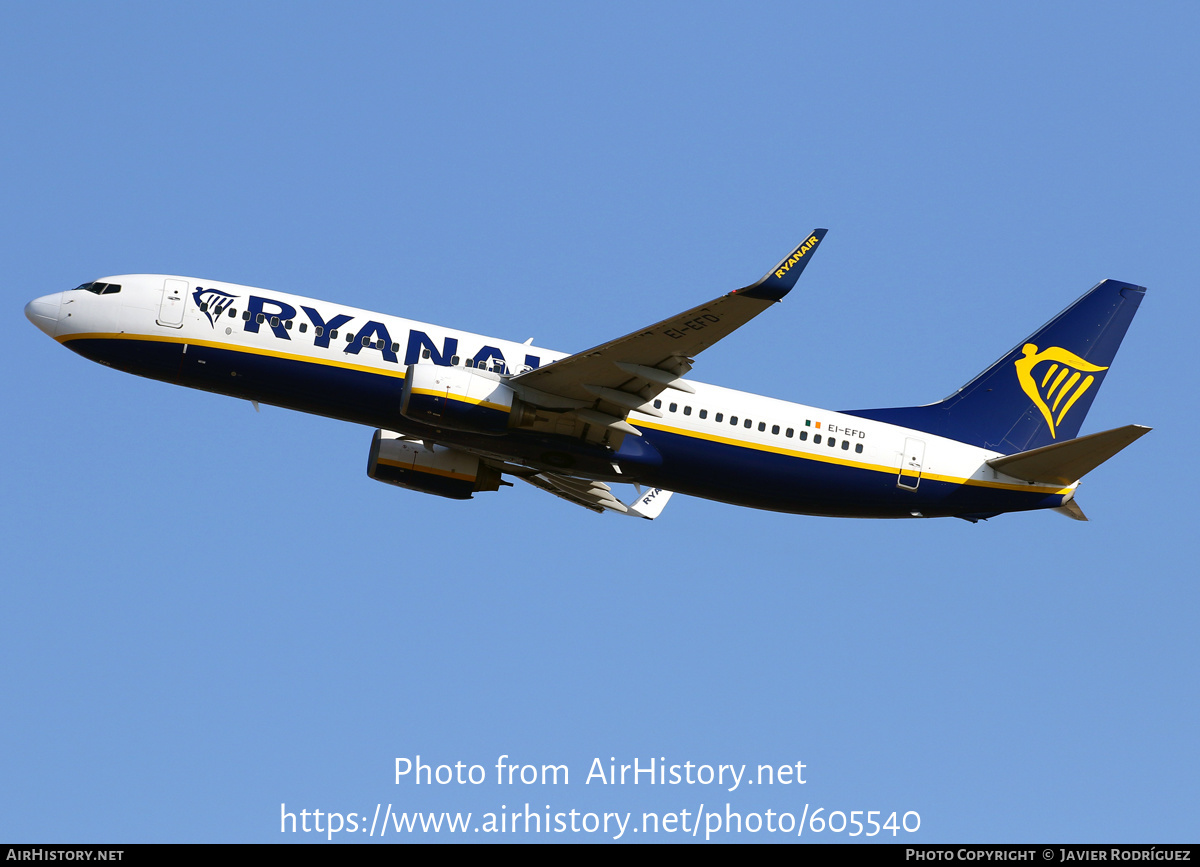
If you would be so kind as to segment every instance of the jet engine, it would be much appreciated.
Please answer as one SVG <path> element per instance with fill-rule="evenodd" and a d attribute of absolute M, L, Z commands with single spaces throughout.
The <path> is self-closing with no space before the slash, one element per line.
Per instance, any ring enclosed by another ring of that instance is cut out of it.
<path fill-rule="evenodd" d="M 488 371 L 428 364 L 408 365 L 402 392 L 400 411 L 408 419 L 439 428 L 495 435 L 504 434 L 507 429 L 533 420 L 534 410 L 523 405 L 510 387 L 500 381 L 499 375 Z"/>
<path fill-rule="evenodd" d="M 503 482 L 499 471 L 483 463 L 475 456 L 453 449 L 437 445 L 429 446 L 418 440 L 404 439 L 398 434 L 389 431 L 375 430 L 370 450 L 367 471 L 369 478 L 397 486 L 454 499 L 471 499 L 476 491 L 497 491 Z"/>

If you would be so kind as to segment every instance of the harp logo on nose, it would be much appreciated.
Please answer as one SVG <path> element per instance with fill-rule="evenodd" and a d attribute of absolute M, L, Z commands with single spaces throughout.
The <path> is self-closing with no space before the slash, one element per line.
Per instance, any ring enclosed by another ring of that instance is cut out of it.
<path fill-rule="evenodd" d="M 1090 388 L 1095 378 L 1092 374 L 1109 368 L 1091 364 L 1068 350 L 1055 346 L 1040 352 L 1035 344 L 1029 343 L 1022 347 L 1023 357 L 1014 362 L 1019 383 L 1024 391 L 1039 409 L 1048 425 L 1052 438 L 1056 438 L 1056 428 L 1066 416 L 1071 408 Z"/>
<path fill-rule="evenodd" d="M 212 288 L 206 289 L 198 286 L 193 295 L 195 303 L 204 313 L 215 329 L 215 322 L 237 297 L 228 293 Z"/>

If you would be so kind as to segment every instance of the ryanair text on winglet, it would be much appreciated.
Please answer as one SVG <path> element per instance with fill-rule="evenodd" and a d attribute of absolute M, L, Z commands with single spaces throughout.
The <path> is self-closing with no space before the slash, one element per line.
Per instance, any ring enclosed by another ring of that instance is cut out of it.
<path fill-rule="evenodd" d="M 802 243 L 782 264 L 775 272 L 776 278 L 782 278 L 787 271 L 810 251 L 816 247 L 820 239 L 812 235 Z"/>

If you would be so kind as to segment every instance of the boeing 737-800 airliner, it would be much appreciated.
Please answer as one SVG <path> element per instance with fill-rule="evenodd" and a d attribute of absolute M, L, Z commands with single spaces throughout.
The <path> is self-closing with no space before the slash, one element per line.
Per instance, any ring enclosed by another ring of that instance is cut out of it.
<path fill-rule="evenodd" d="M 757 283 L 584 352 L 568 354 L 278 292 L 186 277 L 141 274 L 107 277 L 29 302 L 25 314 L 38 328 L 84 357 L 129 373 L 375 427 L 367 466 L 371 479 L 462 500 L 519 479 L 586 508 L 655 518 L 673 491 L 768 510 L 815 515 L 880 518 L 954 516 L 974 521 L 1011 511 L 1051 508 L 1085 521 L 1073 498 L 1080 478 L 1150 429 L 1136 424 L 1081 437 L 1077 434 L 1143 296 L 1144 288 L 1112 280 L 1102 282 L 948 398 L 925 406 L 835 412 L 693 381 L 688 378 L 696 356 L 786 296 L 826 235 L 818 228 Z M 633 483 L 639 495 L 627 504 L 612 494 L 611 483 Z"/>

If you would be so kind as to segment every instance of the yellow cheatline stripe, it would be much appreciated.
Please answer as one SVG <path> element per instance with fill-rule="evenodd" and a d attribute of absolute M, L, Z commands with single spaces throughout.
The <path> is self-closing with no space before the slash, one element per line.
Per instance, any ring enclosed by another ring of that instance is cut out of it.
<path fill-rule="evenodd" d="M 503 412 L 509 412 L 510 408 L 505 406 L 488 402 L 483 399 L 472 398 L 464 396 L 450 394 L 446 391 L 414 388 L 410 390 L 415 394 L 436 397 L 452 400 Z"/>
<path fill-rule="evenodd" d="M 638 420 L 630 423 L 638 427 L 650 428 L 674 434 L 756 450 L 865 470 L 885 473 L 891 476 L 899 475 L 900 468 L 849 460 L 831 455 L 806 452 L 755 443 L 673 427 L 653 422 Z M 1050 486 L 1034 484 L 1025 485 L 950 476 L 922 471 L 920 478 L 944 482 L 1018 491 L 1065 494 L 1072 488 L 1055 485 Z"/>
<path fill-rule="evenodd" d="M 403 463 L 391 461 L 380 458 L 377 463 L 407 471 L 431 474 L 466 481 L 474 481 L 476 476 L 468 475 L 440 469 L 425 467 L 417 467 L 412 464 Z"/>
<path fill-rule="evenodd" d="M 63 344 L 75 340 L 100 339 L 115 339 L 182 344 L 227 350 L 232 352 L 271 357 L 365 372 L 397 378 L 405 378 L 405 371 L 402 366 L 398 371 L 336 360 L 276 351 L 270 349 L 204 340 L 186 339 L 181 336 L 171 336 L 150 335 L 120 332 L 122 333 L 82 333 L 59 336 L 54 338 Z"/>

